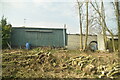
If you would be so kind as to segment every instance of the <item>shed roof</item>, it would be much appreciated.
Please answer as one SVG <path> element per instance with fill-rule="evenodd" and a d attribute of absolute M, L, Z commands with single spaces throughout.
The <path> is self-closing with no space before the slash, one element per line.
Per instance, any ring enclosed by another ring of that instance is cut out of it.
<path fill-rule="evenodd" d="M 58 29 L 62 30 L 60 29 L 67 29 L 65 28 L 54 28 L 48 27 L 50 28 L 46 27 L 26 27 L 22 26 L 24 27 L 13 27 L 11 28 L 16 28 L 29 29 L 53 29 L 60 30 Z"/>

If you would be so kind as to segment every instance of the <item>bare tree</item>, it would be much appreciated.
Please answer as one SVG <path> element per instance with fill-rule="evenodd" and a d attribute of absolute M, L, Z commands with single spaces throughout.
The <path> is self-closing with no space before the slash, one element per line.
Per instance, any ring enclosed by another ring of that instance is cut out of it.
<path fill-rule="evenodd" d="M 87 48 L 87 44 L 88 36 L 88 2 L 86 2 L 86 32 L 85 39 L 85 43 L 84 50 L 88 49 Z"/>
<path fill-rule="evenodd" d="M 120 2 L 117 0 L 115 0 L 115 7 L 116 17 L 118 29 L 118 49 L 119 53 L 118 55 L 120 58 L 120 8 L 119 10 L 120 4 L 119 6 Z"/>
<path fill-rule="evenodd" d="M 97 14 L 96 11 L 93 10 L 92 7 L 89 8 L 90 11 L 92 11 L 92 14 L 89 14 L 89 19 L 88 22 L 89 22 L 89 34 L 94 35 L 95 34 L 95 35 L 101 32 L 101 27 L 100 27 L 100 24 L 98 23 L 98 19 L 99 18 Z M 88 12 L 91 13 L 91 12 Z M 91 9 L 91 10 L 90 9 Z"/>
<path fill-rule="evenodd" d="M 77 0 L 78 8 L 79 20 L 80 32 L 80 48 L 82 51 L 83 47 L 83 39 L 82 26 L 82 20 L 81 9 L 83 4 L 81 3 Z"/>
<path fill-rule="evenodd" d="M 103 23 L 101 23 L 102 26 L 103 37 L 104 39 L 104 46 L 106 51 L 107 45 L 106 41 L 107 43 L 106 36 L 105 24 Z M 105 21 L 105 14 L 103 1 L 101 1 L 101 14 L 103 17 Z M 102 22 L 103 22 L 102 18 L 101 17 L 101 22 Z"/>
<path fill-rule="evenodd" d="M 98 8 L 95 7 L 91 1 L 91 4 L 96 11 L 99 15 L 99 16 L 102 20 L 102 22 L 100 22 L 104 24 L 104 29 L 109 32 L 112 38 L 112 43 L 113 51 L 117 51 L 115 49 L 114 36 L 112 32 L 112 31 L 109 30 L 107 26 L 106 22 L 104 18 L 101 14 Z"/>

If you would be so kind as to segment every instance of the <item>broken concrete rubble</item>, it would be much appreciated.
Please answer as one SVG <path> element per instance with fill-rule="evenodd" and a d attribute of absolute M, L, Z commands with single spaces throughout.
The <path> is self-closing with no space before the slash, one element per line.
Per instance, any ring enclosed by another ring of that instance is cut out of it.
<path fill-rule="evenodd" d="M 89 56 L 80 55 L 73 57 L 66 55 L 66 53 L 59 53 L 63 55 L 62 56 L 58 58 L 58 57 L 54 55 L 52 51 L 48 50 L 45 51 L 40 49 L 35 49 L 27 52 L 22 51 L 22 50 L 18 52 L 19 51 L 16 51 L 8 53 L 4 53 L 3 56 L 3 65 L 2 63 L 3 69 L 3 75 L 5 75 L 4 77 L 12 75 L 12 76 L 19 77 L 29 77 L 31 75 L 35 77 L 36 77 L 37 74 L 37 78 L 38 77 L 42 78 L 48 75 L 50 76 L 48 77 L 52 77 L 51 74 L 54 76 L 58 76 L 58 75 L 65 74 L 65 76 L 63 75 L 61 76 L 64 77 L 68 76 L 69 77 L 74 75 L 81 76 L 83 75 L 83 77 L 90 76 L 92 75 L 94 78 L 94 76 L 98 78 L 104 78 L 102 77 L 111 78 L 115 78 L 119 76 L 120 74 L 120 66 L 115 61 L 113 65 L 109 64 L 104 65 L 102 64 L 99 65 L 98 63 L 99 59 L 95 57 L 88 55 Z M 8 71 L 9 71 L 9 73 L 5 73 Z M 59 52 L 58 50 L 57 52 Z M 61 52 L 63 52 L 62 50 Z M 65 54 L 65 58 L 64 56 Z M 102 57 L 101 59 L 103 59 Z"/>

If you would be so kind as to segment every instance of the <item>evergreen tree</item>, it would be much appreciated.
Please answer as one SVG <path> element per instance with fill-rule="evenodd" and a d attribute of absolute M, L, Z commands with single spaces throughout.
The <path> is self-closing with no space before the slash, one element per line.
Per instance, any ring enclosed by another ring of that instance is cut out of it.
<path fill-rule="evenodd" d="M 2 29 L 2 48 L 5 48 L 9 47 L 10 49 L 10 41 L 11 33 L 11 29 L 12 25 L 7 23 L 7 18 L 6 18 L 3 16 L 0 22 L 0 26 Z"/>

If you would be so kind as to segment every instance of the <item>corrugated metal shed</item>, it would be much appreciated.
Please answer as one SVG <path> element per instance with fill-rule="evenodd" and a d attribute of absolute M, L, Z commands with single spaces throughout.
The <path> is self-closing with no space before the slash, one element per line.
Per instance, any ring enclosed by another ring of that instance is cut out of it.
<path fill-rule="evenodd" d="M 24 46 L 26 42 L 28 42 L 32 45 L 30 46 L 46 46 L 63 47 L 67 45 L 67 38 L 66 29 L 62 29 L 58 28 L 60 29 L 54 28 L 36 28 L 20 27 L 13 27 L 12 30 L 11 42 L 12 46 Z"/>

